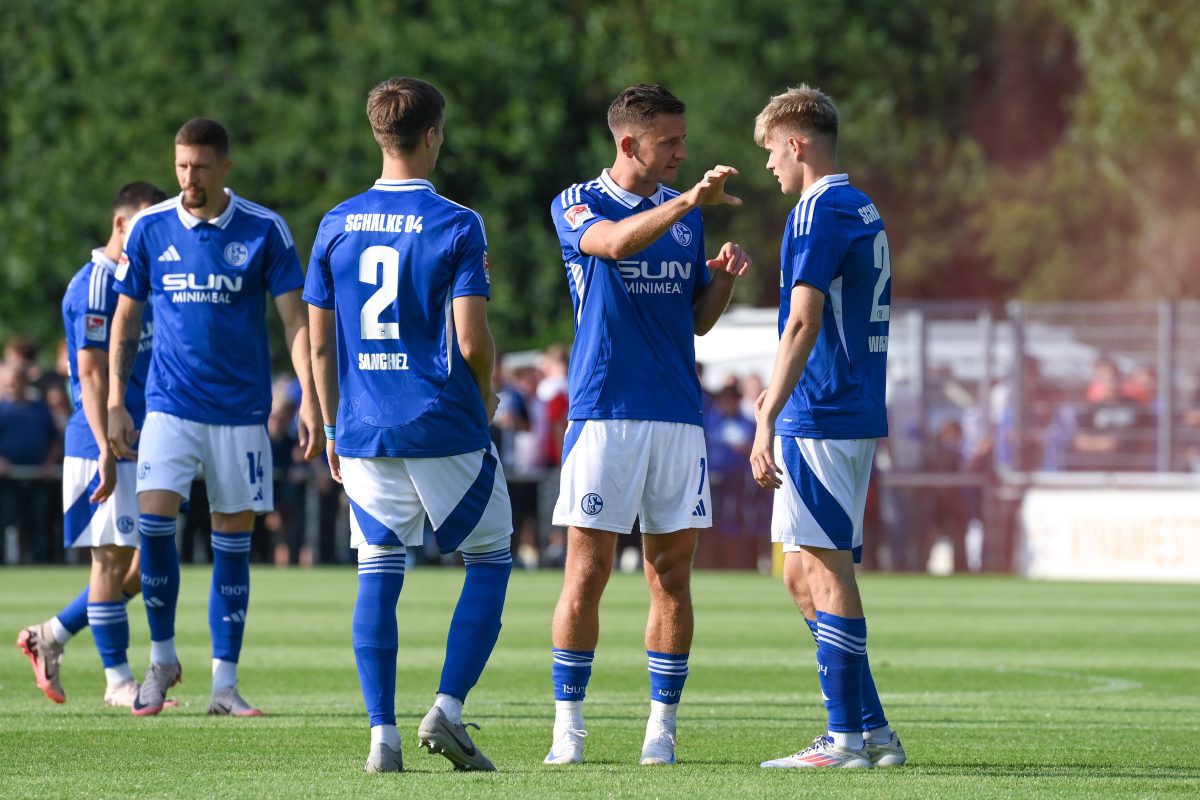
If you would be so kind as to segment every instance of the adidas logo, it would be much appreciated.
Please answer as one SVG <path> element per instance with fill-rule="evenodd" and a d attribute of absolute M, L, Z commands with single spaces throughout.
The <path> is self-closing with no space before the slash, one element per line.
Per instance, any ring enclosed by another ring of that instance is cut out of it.
<path fill-rule="evenodd" d="M 239 610 L 230 615 L 223 616 L 223 621 L 233 623 L 244 623 L 246 619 L 246 610 Z"/>
<path fill-rule="evenodd" d="M 158 598 L 144 598 L 144 605 L 148 607 L 154 608 L 158 608 L 165 607 L 165 602 Z"/>
<path fill-rule="evenodd" d="M 692 516 L 705 517 L 707 513 L 703 500 L 700 500 L 694 511 L 692 512 Z"/>
<path fill-rule="evenodd" d="M 181 261 L 181 257 L 173 244 L 159 256 L 157 260 L 161 262 L 176 262 Z"/>

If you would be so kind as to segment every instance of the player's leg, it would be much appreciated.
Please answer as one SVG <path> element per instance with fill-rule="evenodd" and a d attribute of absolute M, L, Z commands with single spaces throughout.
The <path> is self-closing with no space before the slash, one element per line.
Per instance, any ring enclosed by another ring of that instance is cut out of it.
<path fill-rule="evenodd" d="M 264 426 L 203 425 L 200 432 L 207 494 L 212 515 L 213 568 L 210 589 L 208 618 L 212 644 L 212 694 L 208 712 L 217 715 L 247 717 L 260 716 L 262 712 L 244 700 L 238 689 L 238 668 L 249 606 L 251 536 L 256 515 L 273 510 L 273 469 L 270 443 Z"/>
<path fill-rule="evenodd" d="M 53 617 L 41 623 L 28 626 L 20 631 L 16 642 L 17 646 L 30 662 L 38 687 L 48 699 L 56 703 L 64 703 L 66 699 L 61 680 L 61 662 L 65 645 L 74 635 L 87 626 L 87 606 L 88 588 L 84 587 L 64 608 Z"/>
<path fill-rule="evenodd" d="M 711 527 L 711 501 L 708 477 L 706 448 L 701 427 L 674 423 L 649 422 L 652 438 L 646 483 L 640 511 L 644 557 L 644 570 L 650 593 L 650 608 L 645 640 L 650 678 L 650 708 L 640 761 L 644 765 L 675 764 L 677 713 L 687 675 L 694 623 L 690 582 L 699 529 Z"/>
<path fill-rule="evenodd" d="M 88 617 L 95 643 L 105 670 L 106 682 L 105 703 L 109 705 L 131 707 L 137 688 L 127 657 L 130 636 L 124 585 L 135 552 L 135 547 L 107 544 L 92 548 L 92 564 L 88 603 Z"/>

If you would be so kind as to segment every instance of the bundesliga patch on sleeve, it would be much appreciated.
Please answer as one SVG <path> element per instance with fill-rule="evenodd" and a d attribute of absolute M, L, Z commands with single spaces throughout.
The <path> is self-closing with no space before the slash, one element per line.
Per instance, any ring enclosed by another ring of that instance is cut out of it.
<path fill-rule="evenodd" d="M 564 218 L 574 231 L 584 222 L 596 216 L 586 204 L 577 204 L 568 209 L 564 214 Z"/>
<path fill-rule="evenodd" d="M 103 341 L 107 340 L 108 332 L 108 317 L 101 315 L 89 314 L 85 316 L 85 338 L 90 341 Z"/>
<path fill-rule="evenodd" d="M 129 260 L 125 251 L 123 250 L 118 260 L 115 276 L 116 280 L 120 281 L 124 281 L 129 268 Z"/>
<path fill-rule="evenodd" d="M 486 283 L 490 286 L 490 266 L 486 250 L 483 255 L 482 264 Z"/>

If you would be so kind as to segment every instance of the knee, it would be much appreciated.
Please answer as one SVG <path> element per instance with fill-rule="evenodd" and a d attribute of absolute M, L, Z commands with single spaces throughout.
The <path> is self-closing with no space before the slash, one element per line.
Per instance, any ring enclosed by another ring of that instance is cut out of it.
<path fill-rule="evenodd" d="M 564 595 L 567 602 L 572 611 L 581 611 L 598 606 L 608 579 L 608 574 L 597 566 L 590 566 L 572 571 L 564 586 Z"/>
<path fill-rule="evenodd" d="M 684 597 L 690 592 L 691 559 L 671 559 L 660 557 L 647 564 L 650 568 L 649 583 L 652 592 L 670 597 Z"/>

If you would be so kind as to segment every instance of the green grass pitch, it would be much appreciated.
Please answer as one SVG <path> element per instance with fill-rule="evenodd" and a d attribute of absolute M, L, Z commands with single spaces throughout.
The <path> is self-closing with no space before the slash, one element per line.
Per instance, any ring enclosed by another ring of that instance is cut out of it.
<path fill-rule="evenodd" d="M 637 766 L 649 690 L 641 635 L 648 601 L 640 576 L 614 575 L 602 607 L 602 636 L 587 704 L 587 765 L 545 768 L 553 708 L 549 684 L 549 617 L 562 577 L 556 573 L 515 573 L 498 650 L 467 705 L 467 718 L 483 724 L 475 738 L 501 769 L 496 774 L 455 774 L 446 760 L 416 749 L 416 728 L 436 689 L 446 628 L 462 578 L 462 570 L 412 569 L 401 597 L 397 710 L 409 772 L 398 775 L 363 775 L 368 737 L 348 632 L 357 577 L 352 569 L 276 570 L 255 568 L 241 688 L 269 716 L 247 720 L 208 718 L 207 569 L 184 569 L 178 632 L 185 682 L 173 691 L 182 707 L 145 720 L 102 705 L 103 676 L 89 633 L 70 643 L 63 669 L 68 704 L 55 707 L 36 690 L 27 663 L 12 644 L 21 626 L 46 619 L 82 586 L 86 573 L 80 568 L 0 569 L 0 629 L 11 643 L 0 653 L 0 797 L 456 797 L 660 797 L 664 798 L 835 797 L 1200 797 L 1200 586 L 1039 583 L 1004 577 L 949 578 L 867 575 L 862 580 L 870 627 L 872 664 L 886 707 L 910 754 L 909 766 L 868 771 L 762 771 L 757 762 L 798 750 L 823 728 L 811 639 L 777 579 L 747 574 L 700 573 L 695 580 L 697 631 L 680 718 L 679 764 L 673 768 Z M 143 606 L 131 603 L 132 663 L 139 675 L 149 657 Z"/>

